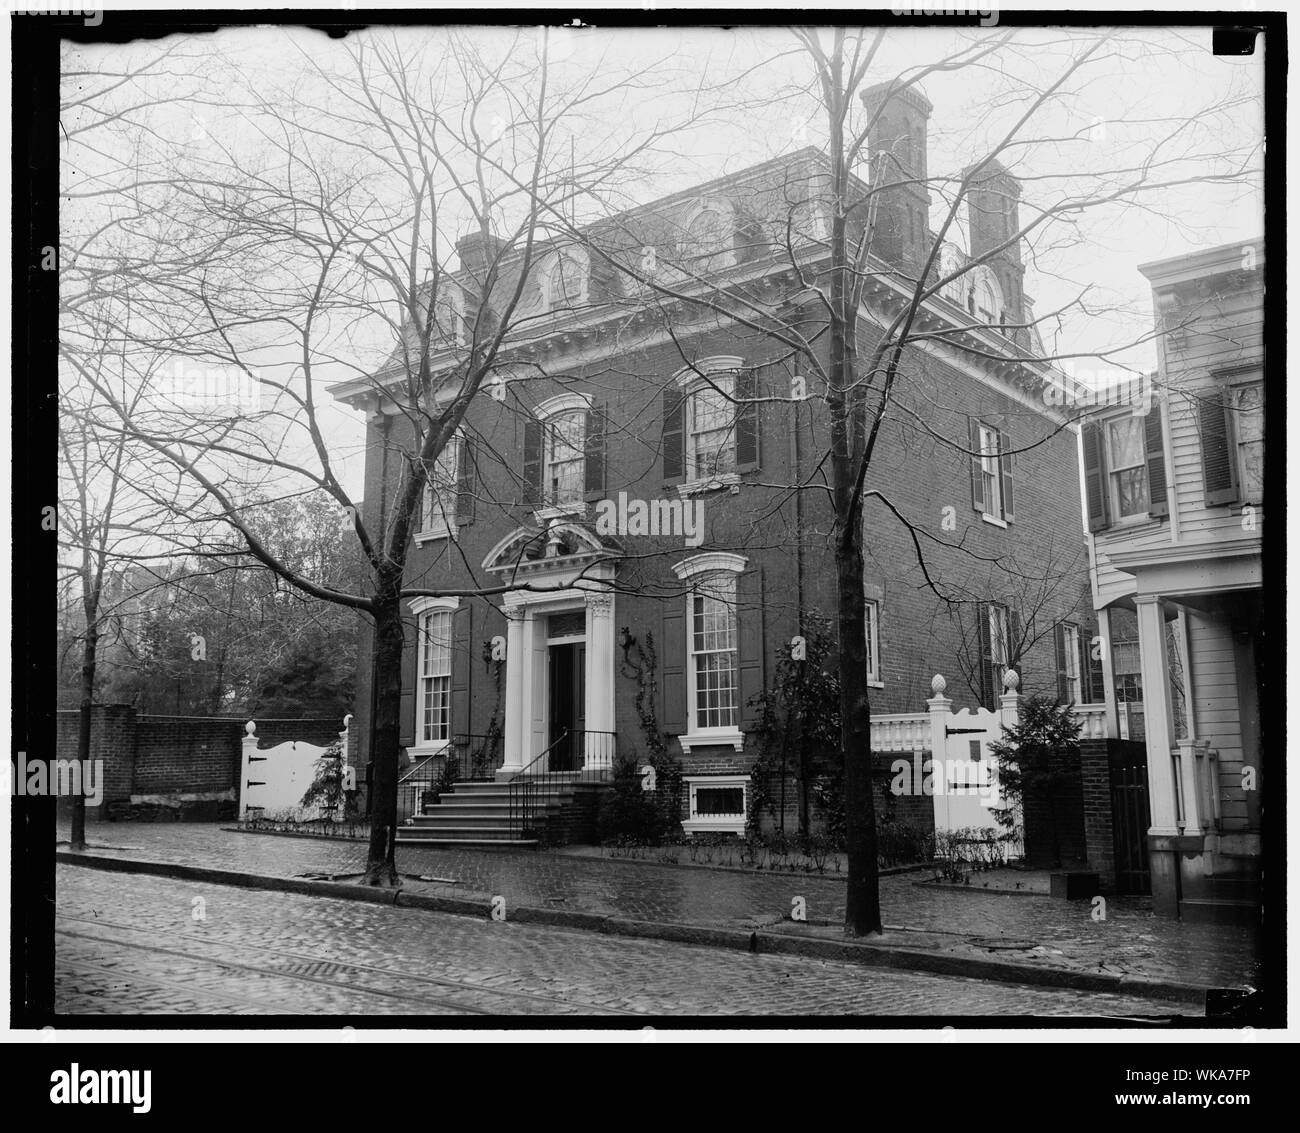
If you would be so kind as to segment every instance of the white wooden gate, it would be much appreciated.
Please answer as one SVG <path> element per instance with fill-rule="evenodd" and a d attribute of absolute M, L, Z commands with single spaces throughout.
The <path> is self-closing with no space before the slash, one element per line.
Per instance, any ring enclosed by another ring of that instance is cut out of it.
<path fill-rule="evenodd" d="M 268 749 L 258 749 L 255 723 L 250 721 L 245 726 L 241 769 L 239 819 L 286 816 L 304 821 L 335 816 L 318 806 L 303 807 L 300 801 L 315 778 L 317 763 L 328 748 L 291 740 Z M 346 729 L 345 725 L 343 753 L 346 762 Z"/>

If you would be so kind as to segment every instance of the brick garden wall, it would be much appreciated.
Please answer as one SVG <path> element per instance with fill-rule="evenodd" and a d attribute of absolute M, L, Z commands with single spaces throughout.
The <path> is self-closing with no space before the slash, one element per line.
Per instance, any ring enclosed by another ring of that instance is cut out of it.
<path fill-rule="evenodd" d="M 1083 806 L 1083 820 L 1088 868 L 1098 872 L 1103 888 L 1110 890 L 1115 884 L 1114 846 L 1109 767 L 1108 741 L 1104 739 L 1081 741 L 1081 783 Z"/>
<path fill-rule="evenodd" d="M 237 798 L 245 720 L 238 718 L 202 718 L 141 715 L 128 705 L 103 705 L 93 708 L 90 758 L 103 760 L 104 799 L 99 807 L 88 807 L 88 817 L 101 817 L 110 804 L 125 804 L 135 796 L 202 796 L 210 800 L 226 794 L 231 799 Z M 329 719 L 257 721 L 258 748 L 269 748 L 290 740 L 325 746 L 337 739 L 342 722 Z M 73 711 L 59 711 L 56 723 L 55 759 L 76 759 L 80 713 Z"/>

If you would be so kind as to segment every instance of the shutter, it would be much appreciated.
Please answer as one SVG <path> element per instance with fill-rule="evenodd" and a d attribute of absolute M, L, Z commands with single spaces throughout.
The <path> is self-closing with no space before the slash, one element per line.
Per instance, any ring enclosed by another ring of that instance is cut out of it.
<path fill-rule="evenodd" d="M 473 441 L 467 436 L 462 438 L 459 448 L 457 478 L 456 512 L 455 519 L 457 524 L 465 524 L 472 523 L 474 519 L 476 487 L 475 475 L 476 471 Z"/>
<path fill-rule="evenodd" d="M 404 622 L 404 640 L 401 665 L 401 692 L 399 722 L 399 746 L 406 747 L 414 746 L 416 736 L 416 693 L 417 653 L 419 646 L 419 618 L 415 617 Z"/>
<path fill-rule="evenodd" d="M 978 625 L 979 659 L 979 697 L 981 705 L 988 707 L 996 707 L 994 687 L 996 683 L 993 667 L 989 603 L 981 602 L 976 605 Z"/>
<path fill-rule="evenodd" d="M 978 513 L 983 514 L 986 510 L 983 492 L 983 482 L 981 461 L 979 455 L 980 449 L 979 422 L 971 417 L 968 421 L 969 430 L 969 448 L 972 455 L 970 459 L 970 468 L 973 508 Z"/>
<path fill-rule="evenodd" d="M 472 672 L 474 666 L 472 628 L 472 606 L 466 605 L 456 610 L 453 615 L 452 630 L 451 685 L 449 737 L 472 732 L 471 721 L 471 700 Z"/>
<path fill-rule="evenodd" d="M 1149 513 L 1154 516 L 1167 516 L 1169 512 L 1165 457 L 1163 443 L 1163 423 L 1159 405 L 1154 405 L 1145 418 L 1145 449 L 1149 502 Z"/>
<path fill-rule="evenodd" d="M 595 408 L 587 412 L 586 417 L 584 454 L 585 458 L 584 487 L 585 495 L 590 499 L 602 497 L 606 490 L 606 414 L 603 408 Z"/>
<path fill-rule="evenodd" d="M 1011 470 L 1010 441 L 1008 433 L 1000 431 L 998 435 L 999 445 L 999 469 L 1001 477 L 1003 500 L 1003 519 L 1009 523 L 1014 521 L 1013 492 Z"/>
<path fill-rule="evenodd" d="M 1007 668 L 1015 670 L 1021 679 L 1018 688 L 1021 693 L 1025 691 L 1022 638 L 1022 628 L 1018 610 L 1010 609 L 1007 615 Z M 999 686 L 995 691 L 996 696 L 1001 696 L 1005 689 Z"/>
<path fill-rule="evenodd" d="M 662 401 L 663 422 L 661 443 L 663 455 L 663 477 L 666 482 L 682 480 L 684 476 L 685 452 L 684 421 L 685 400 L 681 391 L 675 387 L 664 391 Z"/>
<path fill-rule="evenodd" d="M 737 636 L 739 676 L 739 720 L 742 727 L 755 725 L 761 712 L 758 708 L 749 704 L 750 698 L 759 695 L 764 689 L 764 614 L 761 567 L 756 567 L 738 576 L 737 585 Z"/>
<path fill-rule="evenodd" d="M 735 433 L 736 439 L 736 470 L 741 473 L 753 471 L 760 467 L 761 448 L 759 403 L 755 402 L 759 395 L 759 386 L 757 374 L 754 370 L 744 370 L 738 374 L 735 386 L 737 400 Z"/>
<path fill-rule="evenodd" d="M 530 417 L 524 421 L 523 468 L 525 503 L 536 506 L 542 503 L 542 427 L 542 423 Z"/>
<path fill-rule="evenodd" d="M 1085 423 L 1082 432 L 1082 444 L 1086 501 L 1089 531 L 1093 532 L 1106 528 L 1108 524 L 1103 435 L 1100 423 Z"/>
<path fill-rule="evenodd" d="M 1206 506 L 1220 506 L 1235 503 L 1237 495 L 1227 416 L 1228 409 L 1225 395 L 1220 393 L 1200 399 L 1200 431 L 1202 466 Z"/>
<path fill-rule="evenodd" d="M 662 631 L 658 651 L 662 671 L 660 717 L 661 728 L 670 735 L 680 735 L 687 730 L 687 683 L 686 596 L 672 595 L 665 600 L 662 618 Z"/>
<path fill-rule="evenodd" d="M 1068 671 L 1066 652 L 1066 627 L 1064 623 L 1058 623 L 1055 627 L 1055 645 L 1057 680 L 1057 699 L 1058 703 L 1064 704 L 1069 702 Z"/>

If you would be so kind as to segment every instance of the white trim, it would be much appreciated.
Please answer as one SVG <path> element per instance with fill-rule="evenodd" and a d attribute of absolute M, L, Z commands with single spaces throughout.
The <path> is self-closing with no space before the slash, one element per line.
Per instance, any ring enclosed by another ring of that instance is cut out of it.
<path fill-rule="evenodd" d="M 703 358 L 676 371 L 671 379 L 681 388 L 685 389 L 695 382 L 705 380 L 711 373 L 736 371 L 745 369 L 745 359 L 740 356 L 715 355 Z"/>
<path fill-rule="evenodd" d="M 686 558 L 671 567 L 674 572 L 681 581 L 706 572 L 727 571 L 740 575 L 746 568 L 749 560 L 744 556 L 727 552 L 706 552 Z"/>
<path fill-rule="evenodd" d="M 462 599 L 458 596 L 420 596 L 409 600 L 410 606 L 410 612 L 414 617 L 434 609 L 446 609 L 455 610 L 459 608 Z"/>
<path fill-rule="evenodd" d="M 983 521 L 991 525 L 1004 529 L 1008 529 L 1009 525 L 1006 520 L 997 517 L 987 513 L 982 513 L 981 517 Z"/>
<path fill-rule="evenodd" d="M 690 731 L 678 737 L 684 754 L 691 754 L 691 748 L 713 746 L 730 746 L 737 752 L 743 752 L 746 735 L 737 727 L 728 728 L 698 729 Z M 689 715 L 694 716 L 694 711 L 690 710 Z"/>
<path fill-rule="evenodd" d="M 543 401 L 535 407 L 534 414 L 538 420 L 543 421 L 562 413 L 578 410 L 590 410 L 593 403 L 593 397 L 589 394 L 574 392 L 569 392 L 553 396 Z"/>
<path fill-rule="evenodd" d="M 684 832 L 722 832 L 743 833 L 749 810 L 751 776 L 746 775 L 716 775 L 682 776 L 688 788 L 688 818 L 681 823 Z M 707 816 L 695 817 L 696 793 L 701 784 L 706 788 L 742 788 L 742 812 L 737 816 Z"/>
<path fill-rule="evenodd" d="M 741 478 L 740 474 L 732 472 L 718 474 L 709 478 L 693 480 L 677 485 L 676 489 L 680 498 L 686 498 L 711 492 L 726 489 L 732 494 L 738 494 Z"/>

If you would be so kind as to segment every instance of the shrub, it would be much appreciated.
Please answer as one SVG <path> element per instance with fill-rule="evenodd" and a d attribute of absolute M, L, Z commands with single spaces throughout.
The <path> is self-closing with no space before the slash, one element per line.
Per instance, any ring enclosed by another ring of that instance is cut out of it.
<path fill-rule="evenodd" d="M 643 789 L 640 767 L 635 755 L 618 758 L 613 769 L 612 788 L 602 799 L 597 819 L 598 836 L 601 842 L 614 842 L 624 846 L 630 839 L 642 844 L 657 842 L 666 831 L 665 819 L 651 794 Z"/>

